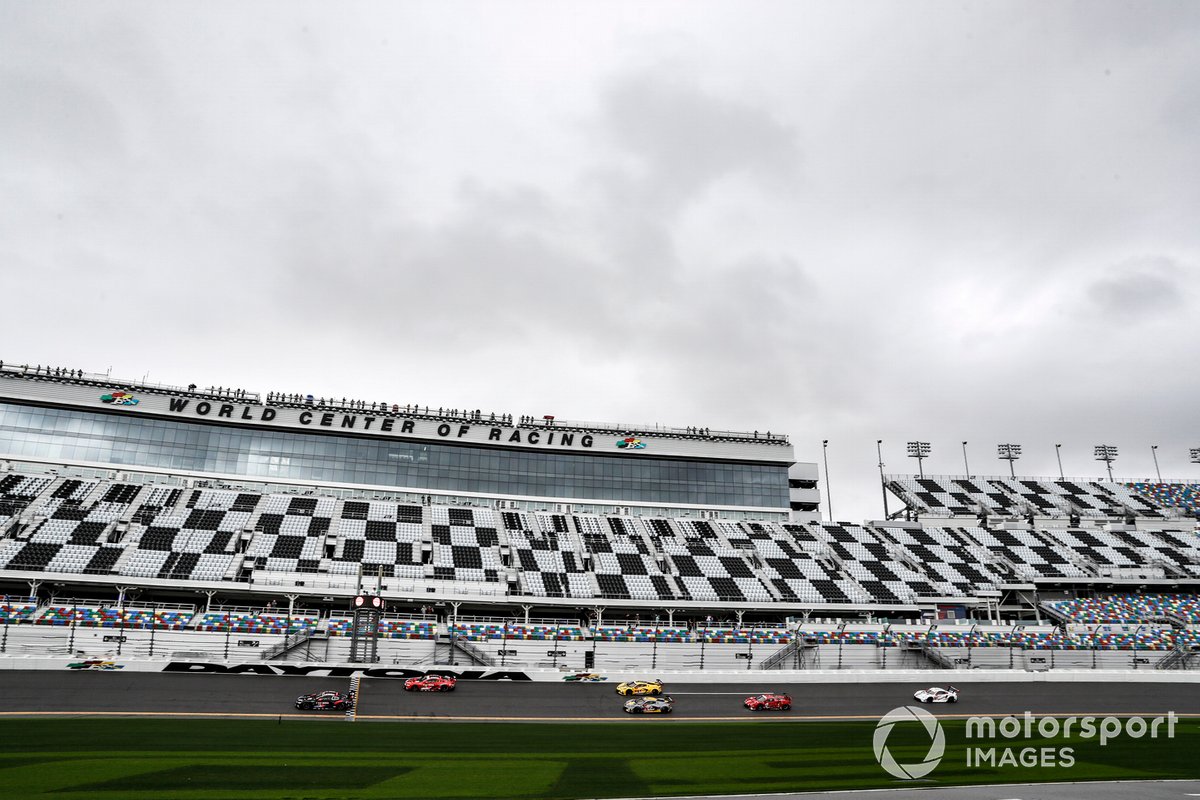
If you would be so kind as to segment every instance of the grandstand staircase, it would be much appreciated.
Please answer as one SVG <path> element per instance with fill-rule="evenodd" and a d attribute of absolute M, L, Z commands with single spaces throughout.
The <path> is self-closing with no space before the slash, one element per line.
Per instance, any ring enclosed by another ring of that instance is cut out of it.
<path fill-rule="evenodd" d="M 474 644 L 460 636 L 456 636 L 446 633 L 439 633 L 435 642 L 435 651 L 440 651 L 438 655 L 444 655 L 448 664 L 457 662 L 456 654 L 461 654 L 471 661 L 473 666 L 495 666 L 495 660 Z M 442 659 L 435 658 L 439 663 Z"/>
<path fill-rule="evenodd" d="M 19 540 L 27 541 L 48 518 L 48 514 L 44 512 L 35 514 L 32 510 L 40 509 L 53 498 L 54 493 L 66 479 L 55 476 L 39 494 L 29 501 L 19 513 L 13 515 L 12 536 Z"/>
<path fill-rule="evenodd" d="M 125 568 L 129 562 L 135 559 L 138 545 L 142 536 L 147 529 L 146 525 L 132 521 L 126 529 L 122 541 L 124 545 L 120 554 L 110 570 L 110 574 L 117 575 L 124 574 Z"/>
<path fill-rule="evenodd" d="M 1194 668 L 1193 664 L 1200 655 L 1200 651 L 1186 649 L 1176 644 L 1173 650 L 1153 665 L 1156 670 L 1188 670 Z"/>
<path fill-rule="evenodd" d="M 328 631 L 309 628 L 288 635 L 280 642 L 262 652 L 261 659 L 265 661 L 272 660 L 286 660 L 288 654 L 315 640 L 323 641 L 328 639 Z M 309 652 L 305 653 L 304 660 L 318 662 L 324 659 Z"/>
<path fill-rule="evenodd" d="M 1099 577 L 1104 576 L 1104 571 L 1101 565 L 1070 547 L 1059 549 L 1071 564 L 1079 568 L 1090 577 Z M 1046 536 L 1039 536 L 1042 540 L 1046 542 L 1046 546 L 1053 547 L 1054 541 L 1046 541 Z"/>
<path fill-rule="evenodd" d="M 918 653 L 938 669 L 955 669 L 956 667 L 953 660 L 938 649 L 925 642 L 914 642 L 901 646 L 902 651 L 909 652 L 916 654 Z"/>
<path fill-rule="evenodd" d="M 762 670 L 789 669 L 802 669 L 817 668 L 819 664 L 819 649 L 815 643 L 803 637 L 796 636 L 789 642 L 772 653 L 757 664 L 757 669 Z"/>
<path fill-rule="evenodd" d="M 40 508 L 46 505 L 52 500 L 56 491 L 66 482 L 73 479 L 55 476 L 40 493 L 36 496 L 28 503 L 27 508 Z"/>
<path fill-rule="evenodd" d="M 1047 601 L 1043 601 L 1038 604 L 1039 611 L 1057 624 L 1063 625 L 1074 624 L 1075 621 L 1071 615 L 1062 611 L 1053 602 Z"/>
<path fill-rule="evenodd" d="M 1162 558 L 1157 559 L 1150 559 L 1149 566 L 1161 569 L 1167 578 L 1184 579 L 1188 579 L 1192 576 L 1182 567 L 1170 559 Z"/>

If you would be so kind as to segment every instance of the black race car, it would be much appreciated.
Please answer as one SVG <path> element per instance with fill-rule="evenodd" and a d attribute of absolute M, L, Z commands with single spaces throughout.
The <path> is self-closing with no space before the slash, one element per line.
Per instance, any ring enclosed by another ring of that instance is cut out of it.
<path fill-rule="evenodd" d="M 296 698 L 295 707 L 302 710 L 347 710 L 353 706 L 354 699 L 352 694 L 344 694 L 337 691 L 328 690 L 299 696 Z"/>

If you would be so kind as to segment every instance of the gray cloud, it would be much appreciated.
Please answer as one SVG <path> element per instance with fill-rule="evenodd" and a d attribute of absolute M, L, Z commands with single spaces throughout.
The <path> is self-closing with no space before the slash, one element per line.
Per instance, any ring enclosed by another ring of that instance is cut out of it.
<path fill-rule="evenodd" d="M 1137 322 L 1150 319 L 1161 320 L 1164 316 L 1173 314 L 1185 306 L 1185 288 L 1182 283 L 1184 271 L 1174 260 L 1167 258 L 1151 258 L 1126 262 L 1112 269 L 1105 277 L 1097 279 L 1088 286 L 1086 292 L 1095 312 L 1115 321 L 1124 323 Z"/>
<path fill-rule="evenodd" d="M 784 183 L 794 178 L 799 160 L 795 132 L 762 109 L 730 97 L 716 96 L 689 83 L 653 72 L 627 75 L 607 86 L 601 96 L 605 125 L 614 142 L 637 160 L 641 187 L 652 204 L 668 211 L 683 200 L 694 200 L 721 179 L 743 174 L 766 184 Z"/>
<path fill-rule="evenodd" d="M 5 359 L 62 363 L 158 380 L 336 394 L 577 418 L 788 431 L 802 460 L 820 460 L 820 439 L 829 438 L 835 515 L 853 519 L 879 515 L 874 439 L 883 438 L 888 469 L 906 470 L 902 443 L 916 437 L 935 444 L 928 471 L 961 470 L 961 440 L 969 440 L 972 471 L 999 473 L 995 443 L 1022 442 L 1026 472 L 1056 475 L 1053 442 L 1063 442 L 1067 472 L 1097 474 L 1089 448 L 1103 439 L 1122 446 L 1122 474 L 1145 477 L 1155 442 L 1166 473 L 1187 473 L 1186 447 L 1200 445 L 1190 367 L 1200 354 L 1194 333 L 1200 209 L 1195 141 L 1199 66 L 1196 4 L 1106 2 L 905 8 L 867 2 L 853 8 L 771 3 L 472 7 L 472 26 L 447 8 L 263 4 L 218 15 L 147 2 L 108 6 L 54 0 L 0 11 L 0 264 L 10 302 L 0 320 Z"/>

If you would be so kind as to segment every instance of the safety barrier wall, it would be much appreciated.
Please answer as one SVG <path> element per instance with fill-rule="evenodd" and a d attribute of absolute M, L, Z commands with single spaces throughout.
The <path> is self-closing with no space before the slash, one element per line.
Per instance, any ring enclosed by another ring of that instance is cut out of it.
<path fill-rule="evenodd" d="M 471 645 L 494 662 L 490 666 L 529 669 L 649 672 L 672 671 L 751 671 L 763 674 L 756 666 L 779 649 L 776 645 L 732 643 L 676 643 L 584 641 L 490 640 Z M 56 656 L 77 658 L 180 659 L 262 661 L 261 654 L 284 640 L 283 634 L 127 629 L 123 632 L 107 628 L 22 625 L 0 627 L 0 657 Z M 942 647 L 936 650 L 960 672 L 1001 669 L 1125 669 L 1145 672 L 1168 653 L 1164 651 L 1025 649 L 1017 647 Z M 939 666 L 918 649 L 842 643 L 803 648 L 785 658 L 779 667 L 804 671 L 903 670 L 935 670 Z M 379 639 L 378 646 L 379 663 L 386 665 L 416 665 L 427 669 L 472 663 L 469 657 L 431 639 Z M 349 636 L 311 639 L 268 663 L 348 662 L 350 654 Z"/>

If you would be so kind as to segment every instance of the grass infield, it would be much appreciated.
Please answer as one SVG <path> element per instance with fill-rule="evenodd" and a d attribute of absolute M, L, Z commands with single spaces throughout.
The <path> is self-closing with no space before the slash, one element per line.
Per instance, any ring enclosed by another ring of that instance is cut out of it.
<path fill-rule="evenodd" d="M 236 798 L 271 800 L 325 800 L 335 798 L 604 798 L 1073 780 L 1200 778 L 1200 725 L 1192 718 L 1178 721 L 1173 739 L 1120 737 L 1101 748 L 1097 740 L 1004 740 L 985 743 L 1015 749 L 1072 747 L 1074 767 L 969 767 L 963 720 L 943 721 L 948 749 L 940 765 L 923 781 L 896 781 L 879 767 L 872 752 L 873 722 L 692 723 L 653 719 L 613 723 L 350 723 L 290 720 L 46 719 L 7 718 L 1 721 L 0 792 L 11 798 L 55 797 L 94 800 L 210 800 Z M 900 763 L 920 762 L 928 752 L 929 738 L 917 725 L 899 724 L 887 744 Z"/>

